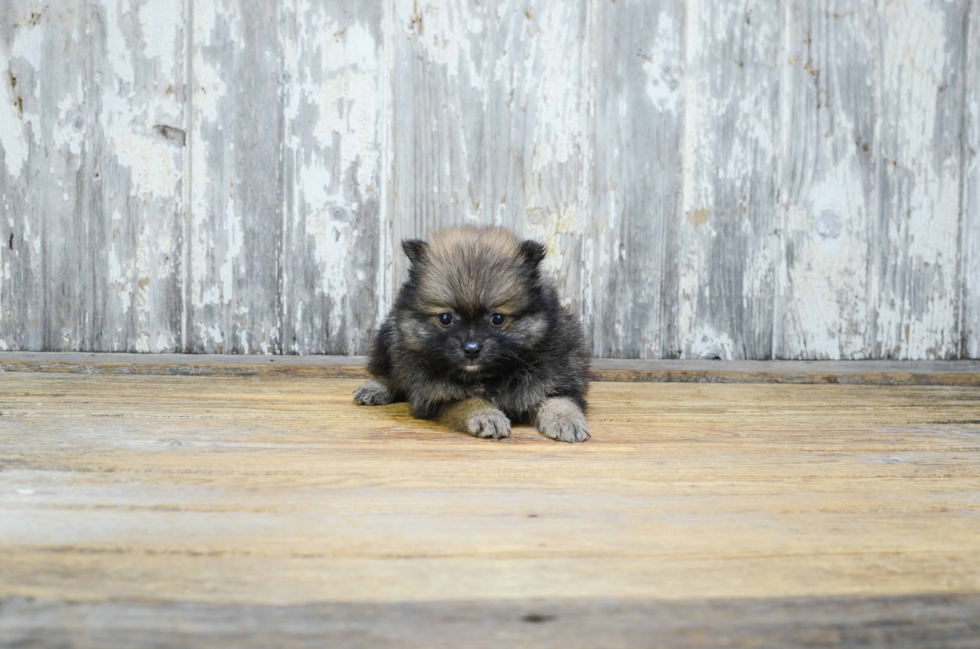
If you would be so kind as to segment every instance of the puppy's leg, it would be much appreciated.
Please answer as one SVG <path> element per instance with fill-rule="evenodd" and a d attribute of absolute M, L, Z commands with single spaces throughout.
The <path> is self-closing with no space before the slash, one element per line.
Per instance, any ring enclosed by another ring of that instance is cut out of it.
<path fill-rule="evenodd" d="M 379 381 L 372 379 L 354 391 L 354 401 L 361 405 L 386 405 L 392 403 L 396 400 L 394 395 L 389 388 Z"/>
<path fill-rule="evenodd" d="M 450 405 L 444 408 L 439 418 L 441 422 L 454 429 L 478 437 L 499 439 L 510 435 L 510 422 L 506 415 L 486 400 L 478 398 L 470 398 Z"/>
<path fill-rule="evenodd" d="M 557 397 L 545 400 L 537 408 L 534 419 L 534 425 L 543 435 L 557 441 L 572 442 L 583 442 L 590 438 L 588 423 L 584 413 L 573 400 L 563 397 Z"/>

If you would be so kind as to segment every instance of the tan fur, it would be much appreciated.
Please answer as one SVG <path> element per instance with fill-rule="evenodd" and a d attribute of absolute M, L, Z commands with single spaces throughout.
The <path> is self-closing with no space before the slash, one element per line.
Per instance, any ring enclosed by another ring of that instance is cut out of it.
<path fill-rule="evenodd" d="M 429 249 L 433 259 L 446 258 L 454 258 L 459 250 L 472 247 L 476 245 L 497 257 L 511 257 L 516 256 L 519 244 L 518 238 L 506 229 L 494 227 L 483 228 L 461 227 L 451 227 L 434 232 L 429 241 Z"/>
<path fill-rule="evenodd" d="M 447 407 L 440 416 L 440 421 L 451 428 L 482 438 L 502 438 L 510 435 L 510 422 L 506 415 L 486 400 L 479 398 L 469 398 Z"/>
<path fill-rule="evenodd" d="M 475 309 L 487 305 L 509 314 L 523 308 L 525 297 L 518 279 L 522 262 L 519 256 L 519 240 L 508 231 L 498 228 L 450 228 L 436 233 L 429 243 L 427 261 L 420 278 L 420 299 L 434 315 L 445 309 L 462 295 L 467 296 L 466 308 Z"/>
<path fill-rule="evenodd" d="M 535 418 L 535 426 L 543 435 L 557 441 L 572 442 L 581 442 L 590 438 L 588 424 L 584 413 L 571 399 L 561 397 L 547 399 L 538 406 Z"/>
<path fill-rule="evenodd" d="M 524 336 L 529 343 L 535 344 L 542 339 L 547 332 L 547 321 L 545 315 L 537 315 L 524 318 L 516 322 L 508 321 L 504 328 L 511 330 Z"/>
<path fill-rule="evenodd" d="M 399 321 L 398 326 L 403 341 L 407 348 L 414 350 L 420 350 L 427 332 L 427 325 L 414 321 Z"/>

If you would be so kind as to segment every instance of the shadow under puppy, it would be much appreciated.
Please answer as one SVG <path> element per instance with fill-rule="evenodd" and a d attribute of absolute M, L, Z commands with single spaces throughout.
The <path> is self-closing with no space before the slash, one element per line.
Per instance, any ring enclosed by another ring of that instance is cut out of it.
<path fill-rule="evenodd" d="M 590 437 L 585 412 L 590 357 L 579 320 L 559 304 L 555 288 L 539 274 L 539 265 L 546 253 L 543 244 L 520 240 L 502 228 L 454 228 L 436 232 L 429 241 L 405 240 L 401 244 L 411 263 L 408 281 L 401 287 L 393 309 L 379 331 L 372 346 L 368 369 L 375 378 L 354 391 L 355 402 L 364 405 L 381 405 L 408 400 L 413 416 L 425 419 L 437 419 L 456 430 L 486 438 L 508 437 L 512 423 L 532 423 L 543 435 L 559 441 L 582 442 Z"/>

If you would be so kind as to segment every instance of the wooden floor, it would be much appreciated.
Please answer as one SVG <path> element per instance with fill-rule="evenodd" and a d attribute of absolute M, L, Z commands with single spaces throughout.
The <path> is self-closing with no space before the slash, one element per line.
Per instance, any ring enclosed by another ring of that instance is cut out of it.
<path fill-rule="evenodd" d="M 583 445 L 556 444 L 521 426 L 502 443 L 473 439 L 409 417 L 405 404 L 376 408 L 356 407 L 350 397 L 359 380 L 251 376 L 130 376 L 0 372 L 0 646 L 582 646 L 980 646 L 980 386 L 915 386 L 627 383 L 593 383 L 590 416 L 593 440 Z"/>

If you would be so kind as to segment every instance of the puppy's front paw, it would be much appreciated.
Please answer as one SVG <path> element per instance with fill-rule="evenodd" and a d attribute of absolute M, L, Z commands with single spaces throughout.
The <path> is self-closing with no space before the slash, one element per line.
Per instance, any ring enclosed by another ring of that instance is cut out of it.
<path fill-rule="evenodd" d="M 361 405 L 368 405 L 372 406 L 381 405 L 386 405 L 394 402 L 394 394 L 384 385 L 377 380 L 372 380 L 355 390 L 354 395 L 355 402 Z"/>
<path fill-rule="evenodd" d="M 467 422 L 467 429 L 469 433 L 477 437 L 497 439 L 509 437 L 511 428 L 509 419 L 501 412 L 497 411 L 485 411 L 472 415 Z"/>
<path fill-rule="evenodd" d="M 554 440 L 573 443 L 587 441 L 590 437 L 588 423 L 582 410 L 572 401 L 566 398 L 554 398 L 546 401 L 539 406 L 534 425 L 541 434 Z"/>

